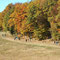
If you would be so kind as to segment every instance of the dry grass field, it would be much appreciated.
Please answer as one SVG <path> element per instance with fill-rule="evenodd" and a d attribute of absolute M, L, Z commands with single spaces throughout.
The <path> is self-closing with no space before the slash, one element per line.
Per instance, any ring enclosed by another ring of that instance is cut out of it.
<path fill-rule="evenodd" d="M 60 46 L 58 45 L 51 45 L 40 43 L 42 44 L 37 44 L 35 43 L 36 44 L 29 42 L 31 43 L 27 42 L 20 42 L 19 40 L 19 42 L 11 40 L 12 41 L 0 38 L 0 60 L 60 60 Z"/>

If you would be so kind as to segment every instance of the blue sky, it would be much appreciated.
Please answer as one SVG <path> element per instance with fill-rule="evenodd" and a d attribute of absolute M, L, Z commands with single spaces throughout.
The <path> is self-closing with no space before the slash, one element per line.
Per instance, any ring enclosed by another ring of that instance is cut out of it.
<path fill-rule="evenodd" d="M 23 3 L 28 1 L 32 1 L 30 0 L 0 0 L 0 12 L 1 12 L 5 9 L 8 4 L 13 3 L 14 4 L 20 2 L 18 3 Z"/>

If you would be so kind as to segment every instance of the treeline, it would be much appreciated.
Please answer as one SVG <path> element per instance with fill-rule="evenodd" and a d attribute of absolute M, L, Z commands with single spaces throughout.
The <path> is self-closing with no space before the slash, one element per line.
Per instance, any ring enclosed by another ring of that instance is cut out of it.
<path fill-rule="evenodd" d="M 40 40 L 47 39 L 51 38 L 55 40 L 59 40 L 60 38 L 60 0 L 34 0 L 28 3 L 27 2 L 25 3 L 20 3 L 12 4 L 12 3 L 7 6 L 4 11 L 0 12 L 0 30 L 3 31 L 10 31 L 12 35 L 13 34 L 17 34 L 17 33 L 24 36 L 25 35 L 30 37 L 31 36 L 33 37 L 31 38 L 36 38 Z"/>

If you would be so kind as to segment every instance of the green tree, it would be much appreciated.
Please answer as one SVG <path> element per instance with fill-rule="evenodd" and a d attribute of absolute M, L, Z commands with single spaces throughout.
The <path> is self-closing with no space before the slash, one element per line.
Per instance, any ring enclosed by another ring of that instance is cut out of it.
<path fill-rule="evenodd" d="M 8 29 L 8 20 L 10 19 L 9 15 L 10 17 L 10 14 L 12 14 L 14 10 L 14 6 L 11 4 L 10 4 L 5 8 L 9 8 L 10 9 L 6 12 L 8 13 L 5 13 L 5 15 L 3 19 L 3 27 L 4 31 L 7 31 Z"/>

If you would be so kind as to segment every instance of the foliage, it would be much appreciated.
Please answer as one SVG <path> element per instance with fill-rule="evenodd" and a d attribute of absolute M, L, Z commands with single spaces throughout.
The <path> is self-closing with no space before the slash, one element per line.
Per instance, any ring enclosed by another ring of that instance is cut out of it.
<path fill-rule="evenodd" d="M 0 30 L 7 31 L 9 30 L 12 34 L 20 33 L 21 34 L 29 36 L 29 37 L 32 36 L 39 39 L 40 40 L 50 38 L 52 37 L 54 40 L 59 40 L 60 38 L 59 39 L 60 35 L 60 29 L 59 31 L 60 27 L 60 0 L 32 0 L 31 2 L 27 3 L 28 2 L 21 4 L 23 3 L 17 3 L 13 5 L 14 4 L 9 4 L 6 8 L 5 10 L 0 13 Z"/>

